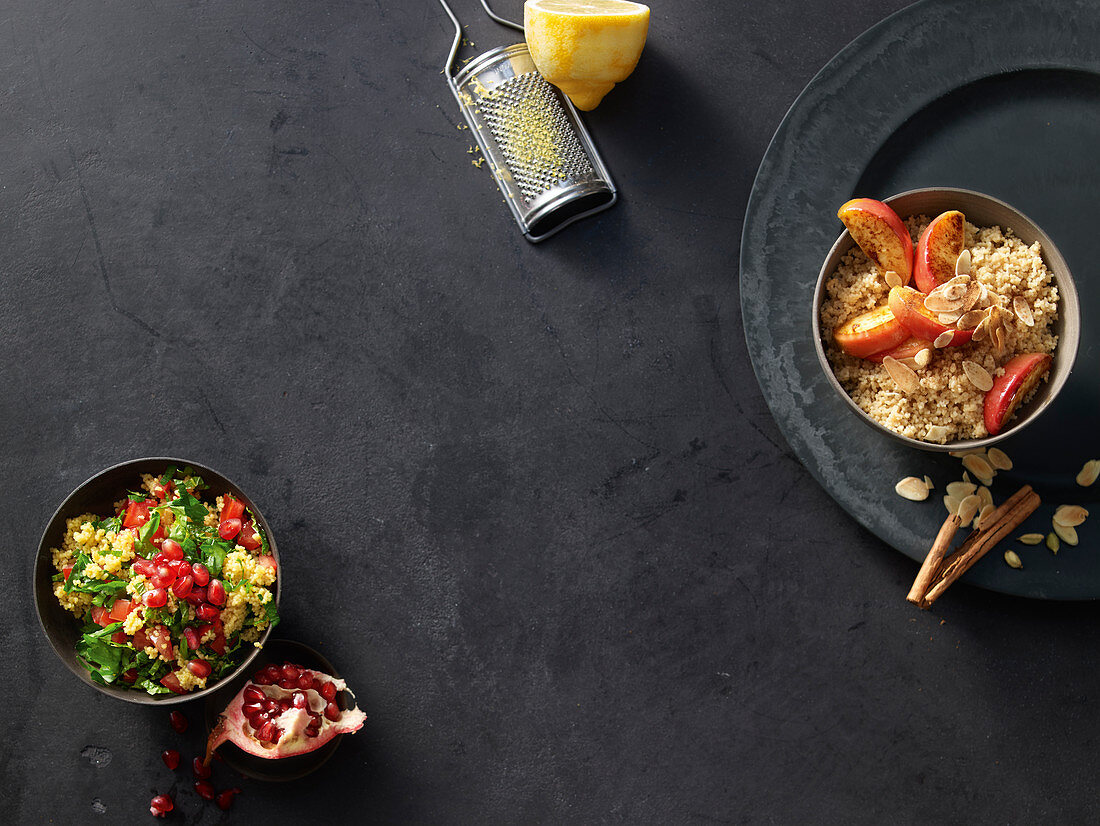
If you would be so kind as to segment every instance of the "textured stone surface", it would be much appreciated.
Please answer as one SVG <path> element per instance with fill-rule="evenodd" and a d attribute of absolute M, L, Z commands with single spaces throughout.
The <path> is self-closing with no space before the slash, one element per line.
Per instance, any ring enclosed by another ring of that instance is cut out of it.
<path fill-rule="evenodd" d="M 451 31 L 434 3 L 45 2 L 13 0 L 0 17 L 0 247 L 2 251 L 0 424 L 0 645 L 9 727 L 0 756 L 0 820 L 6 823 L 140 823 L 155 792 L 175 794 L 175 822 L 221 823 L 221 812 L 195 796 L 186 764 L 201 742 L 201 708 L 188 708 L 192 731 L 176 736 L 163 710 L 129 707 L 77 683 L 49 649 L 34 617 L 29 580 L 38 535 L 61 498 L 97 469 L 136 455 L 179 454 L 216 467 L 250 491 L 276 530 L 286 574 L 281 635 L 316 647 L 340 667 L 371 719 L 311 779 L 275 786 L 240 779 L 216 765 L 215 784 L 243 788 L 230 822 L 526 823 L 1089 822 L 1098 818 L 1092 773 L 1097 616 L 1093 606 L 1026 602 L 961 587 L 927 615 L 903 602 L 916 566 L 854 522 L 804 470 L 772 421 L 745 351 L 736 274 L 745 202 L 771 135 L 802 87 L 846 43 L 902 4 L 804 1 L 753 6 L 692 1 L 655 7 L 650 42 L 636 73 L 586 119 L 624 196 L 614 208 L 535 248 L 521 239 L 486 171 L 472 167 L 469 136 L 439 73 Z M 458 3 L 479 50 L 513 39 Z M 180 748 L 185 765 L 171 774 L 158 759 L 161 749 Z"/>

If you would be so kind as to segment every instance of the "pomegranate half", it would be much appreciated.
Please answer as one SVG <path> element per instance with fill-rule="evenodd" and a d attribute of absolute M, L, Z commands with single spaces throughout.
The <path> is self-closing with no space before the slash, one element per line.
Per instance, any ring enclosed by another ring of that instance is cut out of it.
<path fill-rule="evenodd" d="M 337 697 L 344 690 L 354 697 L 343 680 L 290 663 L 269 665 L 257 672 L 233 699 L 218 719 L 208 739 L 205 761 L 208 765 L 215 749 L 228 740 L 247 753 L 263 758 L 278 759 L 315 751 L 339 735 L 360 730 L 367 716 L 354 705 L 349 709 L 340 709 Z"/>

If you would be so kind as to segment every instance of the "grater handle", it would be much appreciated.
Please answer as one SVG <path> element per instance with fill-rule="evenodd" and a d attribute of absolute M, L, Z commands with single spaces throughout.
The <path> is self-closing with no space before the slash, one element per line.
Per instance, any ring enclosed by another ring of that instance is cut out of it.
<path fill-rule="evenodd" d="M 489 17 L 499 24 L 512 28 L 521 32 L 524 32 L 524 27 L 521 25 L 501 17 L 494 13 L 486 0 L 480 0 L 482 6 Z"/>
<path fill-rule="evenodd" d="M 453 71 L 454 63 L 461 41 L 461 25 L 446 0 L 438 0 L 454 25 L 455 29 L 455 35 L 445 64 L 442 72 L 449 81 L 453 81 Z M 524 33 L 523 26 L 499 16 L 491 8 L 486 0 L 479 0 L 489 18 L 500 24 Z"/>

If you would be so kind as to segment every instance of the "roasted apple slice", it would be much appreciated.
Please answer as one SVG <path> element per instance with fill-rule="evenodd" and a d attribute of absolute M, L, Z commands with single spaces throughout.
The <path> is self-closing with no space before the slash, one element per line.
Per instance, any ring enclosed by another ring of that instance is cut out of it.
<path fill-rule="evenodd" d="M 910 336 L 909 332 L 886 304 L 869 311 L 861 314 L 848 321 L 834 331 L 834 339 L 839 347 L 847 354 L 863 358 L 892 349 Z"/>
<path fill-rule="evenodd" d="M 903 285 L 908 283 L 912 274 L 914 253 L 911 237 L 905 225 L 896 213 L 886 203 L 866 198 L 857 198 L 847 202 L 838 210 L 838 215 L 859 247 L 875 264 L 882 273 L 891 270 L 897 272 Z"/>
<path fill-rule="evenodd" d="M 924 304 L 926 296 L 913 288 L 902 286 L 891 289 L 888 299 L 888 305 L 894 315 L 908 330 L 913 337 L 929 340 L 935 342 L 943 333 L 952 332 L 952 337 L 945 346 L 959 346 L 970 341 L 974 330 L 960 330 L 956 327 L 942 324 L 933 312 L 927 309 Z"/>
<path fill-rule="evenodd" d="M 955 268 L 957 260 L 963 249 L 965 241 L 965 217 L 960 211 L 952 210 L 941 214 L 932 220 L 921 235 L 917 245 L 914 263 L 913 278 L 916 288 L 926 294 L 955 276 Z"/>
<path fill-rule="evenodd" d="M 915 358 L 923 349 L 934 350 L 933 342 L 915 337 L 910 337 L 892 349 L 873 354 L 867 357 L 869 361 L 881 363 L 887 355 L 901 361 L 911 358 Z"/>
<path fill-rule="evenodd" d="M 1053 358 L 1047 354 L 1031 353 L 1016 356 L 1005 365 L 1003 374 L 996 378 L 991 389 L 987 391 L 984 401 L 984 424 L 991 435 L 997 435 L 1007 424 L 1023 401 L 1029 397 L 1031 393 L 1049 370 Z"/>

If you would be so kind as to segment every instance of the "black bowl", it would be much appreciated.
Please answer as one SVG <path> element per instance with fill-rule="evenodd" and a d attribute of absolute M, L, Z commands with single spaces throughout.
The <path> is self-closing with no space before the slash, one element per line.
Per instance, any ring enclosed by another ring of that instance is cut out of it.
<path fill-rule="evenodd" d="M 201 497 L 207 501 L 227 492 L 244 502 L 254 515 L 268 540 L 271 554 L 276 560 L 278 573 L 274 596 L 276 607 L 279 602 L 283 573 L 274 536 L 267 521 L 251 499 L 236 485 L 217 471 L 193 461 L 171 458 L 142 458 L 121 463 L 101 471 L 76 488 L 63 502 L 49 521 L 40 541 L 34 567 L 34 593 L 36 610 L 44 632 L 54 650 L 73 674 L 100 692 L 132 703 L 167 705 L 182 703 L 212 694 L 236 675 L 246 670 L 259 654 L 259 649 L 252 649 L 230 675 L 203 690 L 180 695 L 172 694 L 153 696 L 142 691 L 98 684 L 92 680 L 87 669 L 76 659 L 75 646 L 80 634 L 80 623 L 59 604 L 53 592 L 53 570 L 51 550 L 62 545 L 67 519 L 85 513 L 104 515 L 113 513 L 113 503 L 125 497 L 125 492 L 139 487 L 141 473 L 160 474 L 170 465 L 193 468 L 208 486 Z M 273 630 L 268 626 L 259 642 L 265 643 Z"/>
<path fill-rule="evenodd" d="M 319 653 L 303 644 L 286 640 L 273 640 L 266 645 L 247 671 L 238 670 L 232 679 L 221 682 L 215 693 L 206 698 L 205 717 L 207 735 L 212 731 L 218 716 L 241 689 L 253 674 L 272 663 L 280 665 L 289 662 L 339 678 L 339 675 L 329 661 Z M 337 735 L 321 748 L 309 753 L 276 759 L 266 759 L 247 753 L 230 742 L 221 744 L 215 752 L 227 766 L 250 778 L 266 781 L 287 781 L 301 778 L 320 768 L 334 753 L 344 735 Z M 343 692 L 336 699 L 341 708 L 345 708 L 345 698 Z"/>

